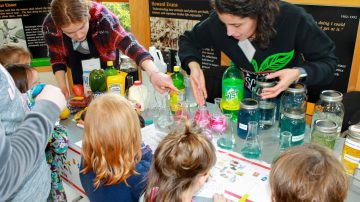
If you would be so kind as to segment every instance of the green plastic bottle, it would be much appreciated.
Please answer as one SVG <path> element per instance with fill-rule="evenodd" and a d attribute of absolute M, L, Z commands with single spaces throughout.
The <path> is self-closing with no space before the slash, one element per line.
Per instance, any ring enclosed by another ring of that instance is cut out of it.
<path fill-rule="evenodd" d="M 240 102 L 243 98 L 244 94 L 244 80 L 242 74 L 239 69 L 240 68 L 237 68 L 233 62 L 231 62 L 229 67 L 224 73 L 222 79 L 222 99 L 220 104 L 221 108 L 222 109 L 224 114 L 230 114 L 232 115 L 232 119 L 233 121 L 237 120 L 237 117 L 240 106 Z"/>
<path fill-rule="evenodd" d="M 180 66 L 174 66 L 174 71 L 172 75 L 171 76 L 174 86 L 179 90 L 179 92 L 175 92 L 175 91 L 170 94 L 170 109 L 172 113 L 174 113 L 179 110 L 180 102 L 184 101 L 185 90 L 184 79 L 183 75 L 180 72 Z"/>
<path fill-rule="evenodd" d="M 109 76 L 117 75 L 118 74 L 118 70 L 114 68 L 113 63 L 113 61 L 107 61 L 107 68 L 105 70 L 105 74 L 106 78 Z"/>

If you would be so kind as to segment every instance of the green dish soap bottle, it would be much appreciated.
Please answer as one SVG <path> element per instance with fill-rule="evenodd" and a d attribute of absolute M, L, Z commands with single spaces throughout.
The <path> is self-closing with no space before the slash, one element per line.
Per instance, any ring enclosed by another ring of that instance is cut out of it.
<path fill-rule="evenodd" d="M 172 113 L 174 113 L 178 111 L 180 107 L 180 102 L 184 101 L 185 90 L 184 79 L 183 75 L 180 72 L 180 66 L 174 66 L 174 72 L 171 76 L 174 85 L 179 91 L 180 92 L 173 91 L 170 95 L 170 109 Z"/>

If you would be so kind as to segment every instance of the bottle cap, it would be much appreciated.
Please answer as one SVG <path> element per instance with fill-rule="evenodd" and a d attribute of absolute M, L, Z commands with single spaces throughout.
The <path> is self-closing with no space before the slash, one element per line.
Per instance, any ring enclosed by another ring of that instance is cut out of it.
<path fill-rule="evenodd" d="M 325 90 L 323 91 L 322 91 L 320 95 L 320 99 L 325 101 L 332 102 L 339 102 L 343 100 L 343 94 L 340 92 L 333 90 Z"/>
<path fill-rule="evenodd" d="M 143 83 L 139 80 L 136 80 L 133 85 L 141 85 Z"/>
<path fill-rule="evenodd" d="M 179 72 L 180 70 L 180 66 L 174 66 L 174 72 Z"/>
<path fill-rule="evenodd" d="M 107 65 L 108 67 L 113 66 L 113 61 L 107 61 Z"/>

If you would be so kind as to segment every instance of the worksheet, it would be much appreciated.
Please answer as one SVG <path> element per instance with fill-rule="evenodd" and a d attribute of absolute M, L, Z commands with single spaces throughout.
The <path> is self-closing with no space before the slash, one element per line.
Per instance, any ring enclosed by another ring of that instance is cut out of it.
<path fill-rule="evenodd" d="M 208 198 L 212 198 L 215 193 L 224 194 L 226 198 L 232 201 L 244 201 L 251 202 L 249 201 L 270 202 L 271 200 L 271 193 L 269 185 L 269 181 L 270 165 L 261 161 L 245 159 L 242 155 L 235 152 L 217 149 L 217 163 L 212 169 L 208 180 L 204 187 L 198 192 L 196 196 Z"/>

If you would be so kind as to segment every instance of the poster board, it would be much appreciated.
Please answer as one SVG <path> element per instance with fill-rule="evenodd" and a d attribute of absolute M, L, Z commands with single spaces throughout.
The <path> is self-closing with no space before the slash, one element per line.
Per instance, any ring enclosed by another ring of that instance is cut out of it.
<path fill-rule="evenodd" d="M 16 43 L 24 47 L 27 47 L 33 55 L 32 66 L 46 66 L 50 65 L 49 60 L 47 56 L 47 49 L 42 32 L 42 23 L 44 19 L 49 12 L 49 4 L 52 0 L 26 0 L 8 1 L 0 0 L 0 45 L 7 43 Z"/>
<path fill-rule="evenodd" d="M 186 30 L 190 30 L 195 24 L 204 19 L 209 15 L 211 8 L 208 0 L 159 0 L 149 0 L 150 29 L 150 43 L 163 51 L 170 50 L 178 51 L 178 39 Z M 210 48 L 202 49 L 202 69 L 207 70 L 219 67 L 220 63 L 220 52 Z M 172 62 L 168 64 L 171 68 L 176 63 Z"/>

